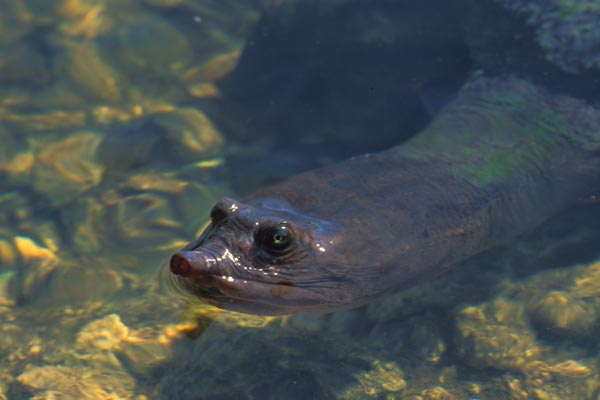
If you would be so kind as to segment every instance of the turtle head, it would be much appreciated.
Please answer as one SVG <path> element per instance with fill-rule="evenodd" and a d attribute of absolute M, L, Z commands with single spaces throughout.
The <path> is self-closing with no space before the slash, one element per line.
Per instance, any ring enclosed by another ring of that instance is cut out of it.
<path fill-rule="evenodd" d="M 175 277 L 176 285 L 195 296 L 221 308 L 254 314 L 275 315 L 315 311 L 326 311 L 344 307 L 351 303 L 356 282 L 349 282 L 344 257 L 335 250 L 341 239 L 340 232 L 335 223 L 295 211 L 286 202 L 269 199 L 260 199 L 246 204 L 224 197 L 212 209 L 210 223 L 198 239 L 173 255 L 170 262 L 170 268 Z"/>

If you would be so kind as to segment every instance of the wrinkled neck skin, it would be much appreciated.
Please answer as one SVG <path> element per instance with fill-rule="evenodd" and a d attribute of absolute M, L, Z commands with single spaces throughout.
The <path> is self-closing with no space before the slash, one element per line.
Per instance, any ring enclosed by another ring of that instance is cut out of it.
<path fill-rule="evenodd" d="M 581 132 L 591 129 L 598 121 L 597 114 L 576 100 L 550 95 L 525 82 L 514 79 L 498 80 L 480 78 L 467 86 L 451 104 L 415 139 L 385 152 L 357 157 L 338 164 L 301 174 L 282 183 L 262 190 L 243 202 L 223 198 L 211 212 L 211 223 L 199 239 L 171 257 L 171 269 L 180 288 L 219 307 L 248 313 L 276 315 L 300 312 L 329 311 L 361 305 L 382 294 L 396 289 L 410 287 L 442 273 L 460 261 L 533 228 L 583 192 L 585 184 L 578 174 L 586 168 L 581 162 Z M 568 123 L 573 119 L 578 121 L 576 127 Z"/>

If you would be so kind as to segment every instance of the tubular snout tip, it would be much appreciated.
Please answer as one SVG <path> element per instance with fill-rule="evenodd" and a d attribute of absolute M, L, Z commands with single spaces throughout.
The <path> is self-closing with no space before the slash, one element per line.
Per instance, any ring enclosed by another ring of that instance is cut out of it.
<path fill-rule="evenodd" d="M 173 274 L 182 276 L 184 277 L 188 275 L 191 269 L 191 261 L 188 252 L 181 251 L 176 253 L 171 257 L 170 262 L 170 269 Z"/>

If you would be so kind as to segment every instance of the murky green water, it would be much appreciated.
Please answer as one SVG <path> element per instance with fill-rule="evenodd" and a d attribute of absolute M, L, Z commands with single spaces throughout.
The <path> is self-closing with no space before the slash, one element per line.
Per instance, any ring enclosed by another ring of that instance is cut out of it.
<path fill-rule="evenodd" d="M 518 1 L 490 0 L 501 13 L 468 2 L 402 2 L 234 0 L 1 0 L 0 44 L 0 399 L 482 399 L 598 399 L 600 395 L 598 343 L 600 304 L 600 210 L 593 200 L 564 212 L 522 239 L 477 257 L 444 277 L 354 310 L 322 315 L 259 317 L 222 311 L 174 292 L 169 284 L 168 257 L 198 235 L 214 202 L 222 195 L 240 195 L 303 170 L 325 165 L 356 154 L 384 149 L 416 134 L 451 98 L 475 69 L 538 75 L 545 85 L 594 102 L 598 67 L 593 55 L 584 58 L 588 35 L 576 32 L 598 8 L 593 2 L 560 2 L 562 9 L 520 8 Z M 524 28 L 527 14 L 534 25 L 542 16 L 555 24 L 567 22 L 563 38 L 576 44 L 564 46 L 547 26 Z"/>

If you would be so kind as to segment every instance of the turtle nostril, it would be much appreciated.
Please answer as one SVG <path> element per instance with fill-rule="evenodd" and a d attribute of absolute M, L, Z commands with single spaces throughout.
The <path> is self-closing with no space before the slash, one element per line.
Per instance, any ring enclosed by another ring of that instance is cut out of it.
<path fill-rule="evenodd" d="M 188 274 L 191 268 L 189 260 L 184 256 L 179 253 L 175 253 L 171 258 L 170 262 L 170 266 L 171 272 L 177 275 L 180 275 L 184 277 Z"/>

